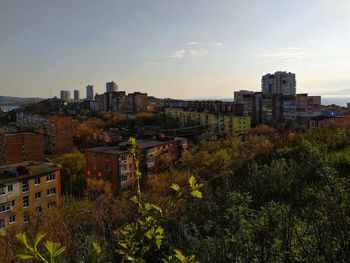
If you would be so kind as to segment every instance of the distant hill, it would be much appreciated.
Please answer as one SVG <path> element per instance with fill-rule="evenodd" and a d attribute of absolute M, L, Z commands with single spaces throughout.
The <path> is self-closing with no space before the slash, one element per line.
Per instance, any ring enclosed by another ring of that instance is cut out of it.
<path fill-rule="evenodd" d="M 16 97 L 4 96 L 0 96 L 0 105 L 7 106 L 21 106 L 33 103 L 36 103 L 43 100 L 44 99 L 38 98 L 24 98 Z"/>

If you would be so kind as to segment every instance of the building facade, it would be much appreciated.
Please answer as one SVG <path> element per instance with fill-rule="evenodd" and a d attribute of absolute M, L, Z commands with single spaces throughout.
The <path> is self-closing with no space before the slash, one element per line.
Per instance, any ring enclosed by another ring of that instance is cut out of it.
<path fill-rule="evenodd" d="M 61 90 L 60 93 L 60 99 L 65 101 L 66 102 L 70 101 L 70 91 L 66 90 Z"/>
<path fill-rule="evenodd" d="M 287 95 L 296 95 L 296 78 L 294 73 L 278 71 L 273 74 L 267 74 L 262 77 L 261 84 L 261 90 L 263 94 L 270 95 L 278 94 Z"/>
<path fill-rule="evenodd" d="M 107 82 L 106 85 L 106 92 L 114 92 L 118 91 L 118 86 L 115 82 L 111 81 L 112 82 Z"/>
<path fill-rule="evenodd" d="M 80 99 L 80 91 L 78 90 L 74 90 L 74 99 L 75 101 L 79 101 Z"/>
<path fill-rule="evenodd" d="M 90 85 L 90 84 L 86 86 L 86 99 L 89 100 L 93 100 L 94 98 L 94 92 L 93 85 Z"/>
<path fill-rule="evenodd" d="M 248 116 L 239 116 L 219 114 L 203 112 L 192 111 L 188 111 L 180 109 L 174 108 L 165 108 L 165 115 L 169 118 L 176 119 L 179 123 L 181 127 L 195 125 L 201 125 L 206 131 L 210 131 L 216 133 L 222 133 L 227 134 L 234 133 L 232 134 L 242 135 L 247 134 L 251 126 L 250 117 Z"/>
<path fill-rule="evenodd" d="M 22 162 L 25 161 L 44 161 L 44 139 L 43 135 L 39 133 L 29 132 L 24 132 L 14 131 L 2 129 L 0 132 L 0 165 L 4 165 Z"/>
<path fill-rule="evenodd" d="M 120 144 L 119 146 L 103 147 L 98 147 L 90 148 L 85 150 L 85 156 L 87 164 L 87 178 L 97 179 L 101 179 L 111 184 L 114 193 L 117 194 L 127 190 L 131 186 L 133 178 L 132 177 L 132 167 L 133 160 L 128 148 L 128 144 Z M 175 140 L 169 141 L 155 141 L 157 140 L 138 141 L 138 160 L 140 161 L 140 165 L 144 178 L 153 174 L 156 162 L 158 157 L 172 154 L 176 158 L 180 158 L 182 151 L 187 147 L 187 140 L 183 138 L 175 138 Z"/>
<path fill-rule="evenodd" d="M 136 92 L 128 94 L 128 110 L 134 112 L 143 112 L 147 111 L 148 102 L 147 99 L 148 98 L 147 93 Z"/>
<path fill-rule="evenodd" d="M 5 166 L 0 166 L 0 231 L 3 231 L 7 227 L 14 225 L 20 227 L 29 222 L 32 215 L 39 214 L 56 206 L 60 203 L 61 199 L 60 173 L 60 169 L 56 166 L 50 163 L 28 162 L 24 162 Z"/>
<path fill-rule="evenodd" d="M 73 135 L 72 118 L 68 116 L 54 115 L 44 115 L 35 113 L 27 112 L 21 111 L 23 112 L 17 112 L 16 115 L 17 124 L 23 127 L 27 127 L 34 130 L 44 135 L 44 150 L 49 153 L 58 154 L 66 152 L 72 150 L 73 146 Z"/>

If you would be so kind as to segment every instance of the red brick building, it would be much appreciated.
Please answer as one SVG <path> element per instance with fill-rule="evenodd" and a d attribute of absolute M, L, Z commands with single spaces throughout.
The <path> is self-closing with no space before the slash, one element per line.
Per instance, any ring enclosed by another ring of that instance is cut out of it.
<path fill-rule="evenodd" d="M 68 116 L 56 115 L 44 115 L 35 113 L 25 112 L 19 112 L 16 114 L 17 124 L 23 127 L 28 127 L 44 135 L 44 150 L 49 153 L 60 154 L 72 150 L 73 146 L 73 135 L 72 118 Z"/>
<path fill-rule="evenodd" d="M 43 135 L 39 133 L 29 132 L 10 132 L 2 131 L 0 134 L 0 165 L 10 164 L 15 163 L 26 161 L 44 161 L 44 139 Z"/>
<path fill-rule="evenodd" d="M 119 146 L 103 147 L 98 147 L 90 148 L 85 150 L 85 156 L 87 164 L 87 178 L 100 179 L 111 183 L 113 192 L 117 194 L 127 189 L 130 185 L 132 178 L 132 157 L 129 152 L 127 144 L 125 143 Z M 142 167 L 144 178 L 152 174 L 156 162 L 158 157 L 172 154 L 178 159 L 181 155 L 182 151 L 187 147 L 187 140 L 183 138 L 176 138 L 175 140 L 169 141 L 161 141 L 151 140 L 138 142 L 140 167 Z"/>

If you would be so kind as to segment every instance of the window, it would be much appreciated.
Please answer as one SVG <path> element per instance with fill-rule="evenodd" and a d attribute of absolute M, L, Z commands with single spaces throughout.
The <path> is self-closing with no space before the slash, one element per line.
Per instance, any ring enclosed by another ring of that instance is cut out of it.
<path fill-rule="evenodd" d="M 120 178 L 120 182 L 122 183 L 128 181 L 128 175 L 121 175 Z"/>
<path fill-rule="evenodd" d="M 121 155 L 120 158 L 121 161 L 123 161 L 127 160 L 127 157 L 129 156 L 125 155 Z"/>
<path fill-rule="evenodd" d="M 55 174 L 51 174 L 46 176 L 46 181 L 51 181 L 55 180 Z"/>
<path fill-rule="evenodd" d="M 16 222 L 16 218 L 15 215 L 12 215 L 9 217 L 9 221 L 11 225 L 12 224 Z"/>
<path fill-rule="evenodd" d="M 105 165 L 107 166 L 105 168 L 107 172 L 110 172 L 111 170 L 109 165 Z"/>
<path fill-rule="evenodd" d="M 39 185 L 40 183 L 40 177 L 35 177 L 35 185 Z"/>
<path fill-rule="evenodd" d="M 92 166 L 95 171 L 97 168 L 96 164 L 94 163 Z"/>
<path fill-rule="evenodd" d="M 56 188 L 51 188 L 47 190 L 47 196 L 53 195 L 56 194 Z"/>
<path fill-rule="evenodd" d="M 8 193 L 9 193 L 13 191 L 13 186 L 14 185 L 10 184 L 6 187 L 8 188 Z"/>
<path fill-rule="evenodd" d="M 6 194 L 5 189 L 5 187 L 0 187 L 0 196 L 3 195 L 5 195 Z"/>
<path fill-rule="evenodd" d="M 41 198 L 41 192 L 36 192 L 35 195 L 35 199 L 37 200 Z"/>
<path fill-rule="evenodd" d="M 12 200 L 11 203 L 11 207 L 15 207 L 15 200 Z"/>
<path fill-rule="evenodd" d="M 147 154 L 153 153 L 154 152 L 154 148 L 149 148 L 151 149 L 147 149 Z"/>
<path fill-rule="evenodd" d="M 41 213 L 42 212 L 42 208 L 40 205 L 39 207 L 35 207 L 37 208 L 35 209 L 37 213 Z"/>
<path fill-rule="evenodd" d="M 127 170 L 127 166 L 125 165 L 121 165 L 120 168 L 121 173 L 122 172 Z"/>
<path fill-rule="evenodd" d="M 29 207 L 29 196 L 24 196 L 23 199 L 23 208 L 25 208 Z"/>
<path fill-rule="evenodd" d="M 56 206 L 56 202 L 54 201 L 48 203 L 48 207 L 49 209 Z"/>
<path fill-rule="evenodd" d="M 24 181 L 23 183 L 22 181 L 22 192 L 25 193 L 29 191 L 29 186 L 28 181 Z"/>
<path fill-rule="evenodd" d="M 12 203 L 8 202 L 6 203 L 0 204 L 0 213 L 5 212 L 10 210 L 11 204 Z"/>
<path fill-rule="evenodd" d="M 23 217 L 23 221 L 24 223 L 28 223 L 29 221 L 29 216 L 26 214 L 24 214 Z"/>
<path fill-rule="evenodd" d="M 4 228 L 5 226 L 5 220 L 4 219 L 0 219 L 0 228 Z"/>

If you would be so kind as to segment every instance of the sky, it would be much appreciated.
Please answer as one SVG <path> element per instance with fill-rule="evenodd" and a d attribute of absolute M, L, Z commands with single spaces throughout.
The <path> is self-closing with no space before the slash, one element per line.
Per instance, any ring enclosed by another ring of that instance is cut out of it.
<path fill-rule="evenodd" d="M 85 97 L 85 86 L 93 83 L 95 92 L 101 93 L 105 91 L 105 82 L 114 80 L 120 89 L 128 92 L 139 91 L 161 98 L 232 98 L 234 91 L 244 89 L 260 91 L 261 75 L 277 71 L 288 71 L 297 74 L 297 92 L 307 92 L 311 94 L 329 94 L 335 91 L 350 88 L 350 0 L 295 0 L 291 1 L 269 0 L 159 0 L 67 0 L 53 1 L 31 0 L 0 0 L 0 95 L 50 98 L 50 89 L 53 96 L 59 96 L 59 90 L 80 90 L 81 97 Z"/>

